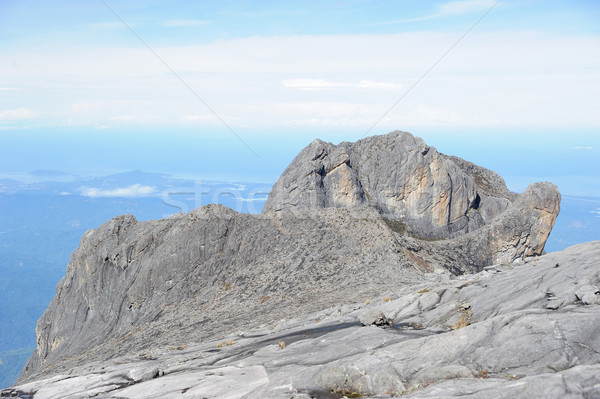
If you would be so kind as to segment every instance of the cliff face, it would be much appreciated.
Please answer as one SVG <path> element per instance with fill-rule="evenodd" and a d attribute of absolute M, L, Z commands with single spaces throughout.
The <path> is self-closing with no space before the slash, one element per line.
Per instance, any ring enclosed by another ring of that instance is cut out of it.
<path fill-rule="evenodd" d="M 316 139 L 295 158 L 273 187 L 263 212 L 282 210 L 327 207 L 349 207 L 370 204 L 385 216 L 403 221 L 414 235 L 430 238 L 448 238 L 479 229 L 502 212 L 518 197 L 506 188 L 504 181 L 495 173 L 455 157 L 449 157 L 426 145 L 422 140 L 404 132 L 393 132 L 387 135 L 370 137 L 355 143 L 344 142 L 336 146 Z"/>
<path fill-rule="evenodd" d="M 559 211 L 560 195 L 556 187 L 548 183 L 532 185 L 521 195 L 510 192 L 501 177 L 493 172 L 458 158 L 442 154 L 409 133 L 396 131 L 386 135 L 370 137 L 354 143 L 343 142 L 336 146 L 319 140 L 314 141 L 300 152 L 276 182 L 263 209 L 263 213 L 278 211 L 294 212 L 299 209 L 338 208 L 349 208 L 357 206 L 370 206 L 386 218 L 392 220 L 411 236 L 427 240 L 453 239 L 477 231 L 488 225 L 496 224 L 496 228 L 489 228 L 480 234 L 470 236 L 483 251 L 489 262 L 509 262 L 519 257 L 541 254 L 545 243 Z"/>
<path fill-rule="evenodd" d="M 57 294 L 37 325 L 37 347 L 22 375 L 22 379 L 44 370 L 55 372 L 63 365 L 72 365 L 87 361 L 113 357 L 114 353 L 140 349 L 152 345 L 178 345 L 224 334 L 234 328 L 247 328 L 288 316 L 317 310 L 329 303 L 340 303 L 381 290 L 388 282 L 398 285 L 419 280 L 420 273 L 402 251 L 383 219 L 370 209 L 341 210 L 333 209 L 289 215 L 254 215 L 240 214 L 219 205 L 211 205 L 158 221 L 138 222 L 131 216 L 122 216 L 86 233 L 68 265 L 67 274 L 57 286 Z"/>
<path fill-rule="evenodd" d="M 69 263 L 66 275 L 57 287 L 57 294 L 37 325 L 37 347 L 22 374 L 20 382 L 54 374 L 94 361 L 104 361 L 123 353 L 138 352 L 151 347 L 186 344 L 225 336 L 235 330 L 275 323 L 282 318 L 299 317 L 337 304 L 356 303 L 423 280 L 428 273 L 455 274 L 480 271 L 491 263 L 507 263 L 541 253 L 559 210 L 560 194 L 551 183 L 535 183 L 520 195 L 509 192 L 499 175 L 457 158 L 446 156 L 406 133 L 396 133 L 338 145 L 315 141 L 300 153 L 275 185 L 262 215 L 240 214 L 216 204 L 158 221 L 138 222 L 133 216 L 120 216 L 85 234 Z"/>

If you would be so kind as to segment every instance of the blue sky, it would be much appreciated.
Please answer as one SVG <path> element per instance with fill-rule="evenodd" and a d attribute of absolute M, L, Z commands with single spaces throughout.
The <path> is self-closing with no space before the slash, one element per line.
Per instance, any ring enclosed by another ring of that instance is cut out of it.
<path fill-rule="evenodd" d="M 40 169 L 56 169 L 74 173 L 100 174 L 135 169 L 234 180 L 273 181 L 299 150 L 316 137 L 336 142 L 357 140 L 367 134 L 381 134 L 396 129 L 410 131 L 445 153 L 452 153 L 500 172 L 514 190 L 522 190 L 531 180 L 554 180 L 564 193 L 600 196 L 600 3 L 596 1 L 480 0 L 436 1 L 259 1 L 55 1 L 1 0 L 0 7 L 0 172 L 4 176 Z"/>

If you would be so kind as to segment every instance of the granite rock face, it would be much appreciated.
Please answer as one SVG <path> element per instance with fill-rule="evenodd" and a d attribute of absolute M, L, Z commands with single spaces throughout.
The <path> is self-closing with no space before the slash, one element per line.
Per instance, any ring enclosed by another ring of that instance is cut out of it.
<path fill-rule="evenodd" d="M 164 398 L 182 391 L 160 391 L 179 384 L 178 377 L 185 375 L 184 392 L 223 392 L 213 384 L 220 380 L 209 371 L 217 366 L 237 398 L 257 389 L 255 397 L 278 397 L 276 386 L 263 383 L 266 379 L 284 386 L 283 375 L 271 371 L 295 362 L 291 357 L 275 361 L 271 369 L 258 361 L 243 359 L 261 353 L 265 341 L 277 346 L 283 336 L 280 354 L 296 353 L 287 346 L 304 334 L 313 337 L 335 333 L 327 328 L 299 328 L 328 318 L 341 343 L 322 359 L 306 358 L 288 371 L 301 378 L 293 386 L 297 393 L 335 389 L 347 374 L 358 382 L 342 391 L 369 385 L 369 392 L 410 390 L 418 377 L 364 355 L 365 348 L 377 348 L 381 339 L 391 345 L 424 336 L 405 332 L 394 339 L 383 326 L 427 327 L 433 341 L 434 330 L 444 331 L 458 324 L 481 323 L 479 341 L 500 332 L 496 323 L 486 324 L 489 317 L 507 317 L 499 321 L 517 326 L 520 319 L 502 315 L 501 308 L 514 309 L 517 305 L 498 293 L 478 291 L 508 301 L 506 305 L 495 303 L 490 313 L 478 314 L 485 299 L 461 285 L 466 273 L 479 273 L 479 281 L 492 272 L 482 270 L 496 263 L 498 270 L 540 255 L 559 210 L 560 194 L 551 183 L 534 183 L 521 195 L 510 193 L 498 175 L 460 159 L 443 155 L 407 133 L 397 132 L 337 146 L 317 140 L 302 151 L 277 182 L 261 215 L 240 214 L 217 204 L 156 221 L 138 222 L 132 215 L 120 216 L 84 234 L 52 301 L 36 327 L 37 347 L 22 373 L 19 384 L 43 399 L 42 391 L 80 382 L 99 395 L 118 393 L 117 397 L 144 397 L 137 387 L 162 392 Z M 597 282 L 591 273 L 575 288 L 552 287 L 552 301 L 544 302 L 543 313 L 583 303 L 595 307 Z M 442 367 L 447 376 L 468 377 L 468 370 L 448 358 Z M 366 334 L 364 345 L 349 352 L 342 349 L 353 340 Z M 386 298 L 375 310 L 358 305 L 370 298 Z M 372 376 L 358 375 L 354 360 L 371 368 Z M 547 327 L 534 311 L 525 322 Z M 187 350 L 200 362 L 182 361 L 178 354 Z M 124 374 L 124 368 L 110 363 L 115 359 L 135 366 Z M 330 375 L 322 367 L 346 358 Z M 246 370 L 256 383 L 237 383 Z M 585 318 L 588 310 L 576 310 L 568 317 Z M 206 377 L 200 385 L 193 385 L 199 369 Z M 509 289 L 517 279 L 538 277 L 524 273 L 507 284 Z M 59 375 L 79 375 L 69 383 Z M 358 329 L 360 317 L 363 323 L 375 326 Z M 591 348 L 597 343 L 580 339 Z M 283 328 L 285 335 L 271 335 Z M 299 346 L 298 354 L 311 348 Z M 523 300 L 533 307 L 531 297 Z M 162 360 L 153 359 L 158 350 Z"/>
<path fill-rule="evenodd" d="M 355 397 L 386 398 L 404 396 L 411 398 L 597 398 L 600 394 L 600 305 L 581 301 L 581 287 L 600 298 L 600 240 L 511 265 L 495 265 L 479 273 L 438 281 L 431 276 L 419 283 L 394 289 L 390 295 L 370 298 L 370 302 L 334 307 L 241 332 L 232 330 L 201 343 L 190 341 L 187 345 L 173 346 L 154 345 L 138 352 L 117 353 L 109 360 L 88 362 L 54 375 L 19 384 L 3 394 L 38 399 L 65 397 L 130 398 L 248 398 L 296 399 Z M 367 313 L 381 315 L 394 320 L 394 327 L 362 326 L 359 321 Z"/>
<path fill-rule="evenodd" d="M 317 139 L 301 151 L 276 182 L 263 209 L 263 213 L 274 211 L 290 211 L 328 207 L 352 207 L 362 205 L 372 206 L 384 216 L 403 226 L 410 235 L 431 240 L 453 238 L 476 231 L 500 218 L 509 208 L 521 213 L 521 218 L 530 222 L 524 231 L 522 223 L 510 233 L 516 237 L 525 234 L 530 238 L 517 244 L 517 254 L 527 256 L 541 253 L 559 210 L 560 196 L 555 186 L 548 184 L 532 186 L 521 196 L 508 190 L 502 178 L 493 172 L 456 157 L 444 155 L 409 133 L 396 131 L 386 135 L 370 137 L 353 143 L 343 142 L 336 146 Z M 498 253 L 494 260 L 516 258 L 512 252 L 501 254 L 499 248 L 492 251 Z M 509 243 L 495 243 L 496 246 L 513 245 Z M 514 221 L 503 222 L 506 226 Z"/>
<path fill-rule="evenodd" d="M 86 232 L 68 264 L 66 275 L 58 285 L 56 295 L 37 325 L 37 348 L 22 374 L 23 378 L 47 370 L 56 370 L 56 362 L 72 365 L 95 359 L 114 356 L 114 350 L 137 350 L 151 344 L 178 345 L 194 340 L 205 339 L 231 330 L 274 321 L 293 312 L 300 313 L 321 309 L 333 303 L 346 303 L 358 300 L 380 290 L 388 283 L 399 285 L 420 280 L 421 273 L 406 255 L 379 214 L 371 209 L 328 209 L 300 214 L 255 215 L 239 214 L 218 204 L 195 209 L 187 215 L 180 214 L 158 221 L 139 222 L 131 215 L 113 219 L 97 229 Z"/>

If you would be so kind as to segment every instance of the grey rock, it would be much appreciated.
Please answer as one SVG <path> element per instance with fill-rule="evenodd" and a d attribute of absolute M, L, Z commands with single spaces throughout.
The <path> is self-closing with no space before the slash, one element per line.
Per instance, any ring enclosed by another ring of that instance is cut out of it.
<path fill-rule="evenodd" d="M 555 186 L 547 183 L 532 185 L 521 195 L 510 192 L 501 177 L 493 172 L 458 158 L 442 154 L 409 133 L 396 131 L 386 135 L 369 137 L 354 143 L 343 142 L 336 146 L 317 139 L 300 152 L 276 182 L 263 209 L 263 213 L 327 207 L 352 207 L 366 205 L 372 206 L 390 220 L 389 225 L 402 235 L 407 234 L 427 240 L 453 238 L 479 230 L 484 226 L 496 221 L 496 226 L 476 235 L 471 235 L 469 241 L 483 234 L 484 240 L 476 240 L 476 247 L 489 246 L 492 263 L 511 262 L 518 258 L 542 253 L 544 245 L 559 211 L 560 196 Z"/>
<path fill-rule="evenodd" d="M 371 325 L 380 326 L 386 326 L 391 325 L 391 321 L 387 319 L 384 313 L 377 309 L 367 309 L 360 315 L 359 320 L 363 326 L 367 326 Z"/>
<path fill-rule="evenodd" d="M 597 286 L 589 285 L 591 284 L 586 284 L 576 289 L 575 295 L 581 302 L 587 305 L 600 304 L 600 290 Z"/>
<path fill-rule="evenodd" d="M 360 305 L 339 306 L 279 322 L 278 330 L 250 329 L 231 346 L 215 349 L 216 340 L 190 344 L 184 349 L 155 346 L 144 354 L 117 354 L 109 359 L 93 361 L 65 370 L 63 374 L 43 377 L 12 387 L 13 391 L 23 394 L 35 394 L 34 399 L 57 397 L 148 398 L 208 397 L 213 398 L 292 398 L 325 397 L 333 392 L 360 394 L 364 397 L 384 397 L 405 395 L 410 398 L 496 397 L 501 398 L 595 398 L 600 392 L 600 336 L 596 331 L 600 321 L 600 305 L 585 305 L 577 299 L 555 311 L 545 310 L 546 293 L 550 291 L 561 297 L 566 291 L 575 292 L 600 274 L 600 242 L 593 242 L 550 254 L 495 274 L 484 272 L 447 282 L 423 282 L 398 289 L 396 299 L 380 304 L 381 312 L 403 314 L 406 304 L 421 303 L 428 309 L 421 312 L 423 322 L 435 322 L 445 304 L 453 304 L 456 314 L 464 311 L 462 304 L 468 299 L 472 312 L 471 323 L 459 329 L 414 331 L 410 329 L 363 327 L 347 321 L 359 318 L 364 312 Z M 164 376 L 150 379 L 136 377 L 155 375 L 157 370 L 164 370 Z M 281 341 L 287 342 L 282 351 L 276 344 Z M 430 291 L 419 293 L 426 284 Z M 438 303 L 430 307 L 436 296 Z M 553 267 L 558 260 L 561 268 Z"/>
<path fill-rule="evenodd" d="M 380 215 L 371 209 L 324 209 L 317 212 L 307 210 L 304 214 L 254 215 L 239 214 L 225 207 L 214 205 L 159 221 L 138 222 L 131 215 L 115 218 L 97 229 L 85 233 L 67 268 L 67 274 L 57 286 L 57 294 L 40 320 L 36 329 L 38 345 L 23 373 L 22 380 L 41 371 L 49 364 L 48 372 L 56 372 L 58 359 L 66 367 L 111 356 L 117 351 L 142 351 L 151 345 L 171 345 L 176 347 L 188 342 L 218 336 L 227 337 L 235 326 L 246 328 L 275 322 L 289 315 L 313 312 L 334 304 L 353 303 L 371 297 L 387 284 L 397 286 L 421 280 L 421 275 L 404 254 Z"/>
<path fill-rule="evenodd" d="M 595 327 L 600 322 L 595 289 L 599 284 L 598 264 L 599 242 L 540 257 L 558 211 L 561 196 L 551 183 L 534 183 L 521 195 L 509 192 L 499 175 L 455 157 L 445 156 L 407 133 L 399 132 L 335 146 L 317 140 L 303 150 L 277 182 L 261 215 L 240 214 L 216 204 L 161 220 L 141 222 L 126 214 L 84 234 L 52 301 L 36 327 L 37 347 L 14 389 L 40 397 L 56 397 L 60 391 L 74 397 L 168 397 L 190 396 L 268 398 L 359 392 L 364 396 L 407 393 L 456 380 L 478 381 L 484 370 L 497 380 L 504 373 L 532 375 L 563 371 L 600 361 Z M 394 324 L 394 328 L 359 327 L 357 320 L 369 325 Z M 365 299 L 378 304 L 364 310 Z"/>

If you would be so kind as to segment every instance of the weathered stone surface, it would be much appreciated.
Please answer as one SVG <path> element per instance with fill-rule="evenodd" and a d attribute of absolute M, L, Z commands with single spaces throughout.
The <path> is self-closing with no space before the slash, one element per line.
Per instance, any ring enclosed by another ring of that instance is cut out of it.
<path fill-rule="evenodd" d="M 276 184 L 262 215 L 239 214 L 223 206 L 211 205 L 158 221 L 139 222 L 132 216 L 120 216 L 84 234 L 53 300 L 37 325 L 37 348 L 22 373 L 17 390 L 44 398 L 67 392 L 76 397 L 94 394 L 100 397 L 216 397 L 308 397 L 357 392 L 367 395 L 420 391 L 425 386 L 449 380 L 475 380 L 488 374 L 499 382 L 504 372 L 536 375 L 599 362 L 597 336 L 591 332 L 598 321 L 598 243 L 538 258 L 558 212 L 560 195 L 551 183 L 535 183 L 519 196 L 508 191 L 499 175 L 457 158 L 445 156 L 405 132 L 336 145 L 316 141 L 303 150 Z M 358 327 L 362 324 L 386 324 L 389 318 L 397 328 Z"/>
<path fill-rule="evenodd" d="M 350 303 L 363 300 L 379 292 L 385 283 L 400 285 L 420 280 L 420 273 L 403 253 L 392 233 L 378 213 L 370 209 L 329 209 L 301 214 L 268 216 L 240 214 L 215 204 L 159 221 L 138 222 L 131 216 L 119 217 L 84 235 L 68 266 L 66 275 L 57 287 L 57 294 L 37 325 L 38 346 L 23 373 L 23 378 L 43 370 L 56 370 L 56 361 L 72 365 L 113 356 L 115 350 L 136 350 L 157 344 L 178 346 L 191 340 L 200 340 L 229 333 L 232 328 L 246 328 L 275 321 L 292 313 L 297 314 L 323 309 L 334 303 Z"/>
<path fill-rule="evenodd" d="M 458 237 L 495 222 L 496 227 L 471 235 L 469 241 L 484 234 L 484 242 L 474 244 L 490 253 L 493 262 L 511 261 L 521 256 L 529 256 L 542 253 L 544 245 L 559 211 L 560 197 L 555 186 L 548 183 L 532 185 L 521 195 L 510 192 L 501 177 L 493 172 L 458 158 L 442 154 L 409 133 L 396 131 L 386 135 L 370 137 L 354 143 L 343 142 L 336 146 L 319 140 L 314 141 L 299 153 L 275 184 L 264 207 L 263 212 L 334 207 L 372 206 L 401 230 L 405 230 L 414 237 L 441 239 Z M 504 215 L 508 209 L 510 215 Z"/>
<path fill-rule="evenodd" d="M 23 398 L 33 394 L 34 399 L 61 397 L 136 398 L 164 398 L 195 397 L 218 398 L 294 398 L 337 397 L 333 394 L 359 394 L 363 397 L 382 398 L 404 395 L 410 398 L 515 398 L 596 398 L 600 392 L 600 335 L 596 332 L 600 321 L 600 305 L 586 305 L 574 296 L 583 282 L 594 286 L 600 279 L 600 242 L 592 242 L 540 257 L 523 264 L 496 266 L 493 273 L 486 271 L 445 282 L 425 282 L 398 289 L 392 301 L 374 297 L 369 305 L 338 306 L 294 319 L 282 320 L 268 327 L 222 336 L 235 343 L 218 347 L 216 338 L 200 344 L 191 342 L 184 347 L 155 346 L 140 353 L 115 354 L 110 360 L 91 362 L 66 370 L 61 374 L 12 387 Z M 366 310 L 373 309 L 396 315 L 399 321 L 405 322 L 411 318 L 415 307 L 424 309 L 415 314 L 427 329 L 418 331 L 396 328 L 361 327 L 356 321 Z M 445 322 L 448 309 L 457 314 L 471 310 L 469 323 L 454 330 Z M 549 293 L 574 299 L 557 310 L 548 310 L 543 307 Z M 151 379 L 139 378 L 144 375 L 156 377 Z"/>
<path fill-rule="evenodd" d="M 367 326 L 371 325 L 380 326 L 387 326 L 392 324 L 387 318 L 384 313 L 377 309 L 368 309 L 362 313 L 359 317 L 359 321 L 360 321 L 362 325 Z"/>

